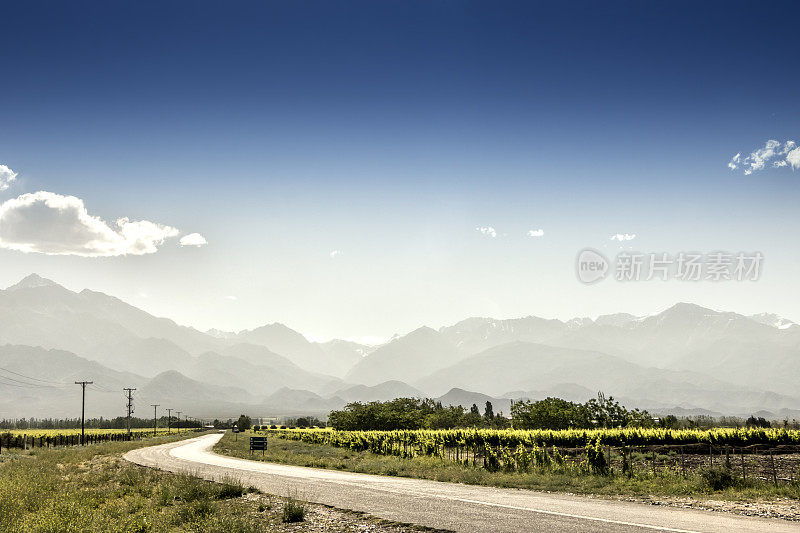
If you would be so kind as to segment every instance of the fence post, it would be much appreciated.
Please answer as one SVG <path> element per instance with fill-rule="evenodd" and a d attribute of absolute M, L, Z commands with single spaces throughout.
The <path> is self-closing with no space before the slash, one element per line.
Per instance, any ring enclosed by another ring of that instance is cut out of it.
<path fill-rule="evenodd" d="M 776 469 L 772 450 L 769 451 L 772 471 L 774 484 L 777 488 L 778 485 Z"/>
<path fill-rule="evenodd" d="M 742 471 L 742 476 L 743 482 L 746 482 L 746 472 L 745 463 L 744 450 L 740 450 L 740 454 Z"/>
<path fill-rule="evenodd" d="M 710 465 L 713 469 L 713 445 L 711 444 L 709 444 L 709 449 Z"/>
<path fill-rule="evenodd" d="M 654 449 L 651 449 L 651 459 L 653 474 L 654 478 L 656 475 L 656 455 Z"/>
<path fill-rule="evenodd" d="M 683 446 L 680 447 L 681 467 L 682 471 L 682 475 L 685 479 L 686 475 L 685 462 L 685 458 Z"/>

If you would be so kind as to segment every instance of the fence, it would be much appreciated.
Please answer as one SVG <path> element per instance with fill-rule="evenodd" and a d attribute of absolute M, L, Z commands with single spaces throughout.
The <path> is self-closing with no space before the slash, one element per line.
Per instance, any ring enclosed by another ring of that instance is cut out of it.
<path fill-rule="evenodd" d="M 723 466 L 744 480 L 759 480 L 775 484 L 799 482 L 797 476 L 800 471 L 800 444 L 758 444 L 746 445 L 714 444 L 703 442 L 683 444 L 604 445 L 599 442 L 580 447 L 552 446 L 505 446 L 486 442 L 468 443 L 462 440 L 454 445 L 441 439 L 429 438 L 423 443 L 404 438 L 401 431 L 395 439 L 376 439 L 370 442 L 335 438 L 334 433 L 269 430 L 280 438 L 318 444 L 323 444 L 386 455 L 393 455 L 402 457 L 431 456 L 465 465 L 494 471 L 529 472 L 539 469 L 558 469 L 571 473 L 591 473 L 604 475 L 655 476 L 671 474 L 686 476 L 707 467 Z"/>
<path fill-rule="evenodd" d="M 7 433 L 0 433 L 0 454 L 5 449 L 20 449 L 25 450 L 35 448 L 45 448 L 69 446 L 76 446 L 81 444 L 81 437 L 80 433 L 46 435 L 35 436 L 24 434 Z M 86 433 L 83 440 L 86 445 L 111 442 L 138 440 L 152 437 L 152 433 L 137 431 L 130 434 L 126 432 L 110 433 Z M 202 431 L 198 429 L 194 431 Z"/>

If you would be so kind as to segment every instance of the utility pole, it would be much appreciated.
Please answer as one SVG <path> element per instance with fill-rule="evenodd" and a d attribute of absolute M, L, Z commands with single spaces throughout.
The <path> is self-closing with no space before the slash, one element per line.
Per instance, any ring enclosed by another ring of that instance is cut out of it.
<path fill-rule="evenodd" d="M 84 445 L 85 441 L 85 429 L 84 425 L 85 409 L 85 390 L 87 384 L 93 384 L 93 381 L 77 381 L 74 383 L 82 386 L 82 403 L 81 426 L 81 445 Z"/>
<path fill-rule="evenodd" d="M 131 426 L 130 428 L 131 420 L 131 415 L 134 410 L 132 398 L 132 392 L 136 390 L 136 388 L 122 388 L 127 394 L 127 429 L 128 441 L 131 437 Z"/>
<path fill-rule="evenodd" d="M 165 409 L 168 411 L 168 434 L 172 433 L 171 432 L 171 413 L 172 409 L 170 408 Z"/>
<path fill-rule="evenodd" d="M 154 408 L 154 438 L 157 434 L 157 408 L 160 404 L 151 404 Z"/>
<path fill-rule="evenodd" d="M 177 430 L 180 435 L 180 421 L 181 411 L 177 411 L 177 423 L 178 421 Z"/>

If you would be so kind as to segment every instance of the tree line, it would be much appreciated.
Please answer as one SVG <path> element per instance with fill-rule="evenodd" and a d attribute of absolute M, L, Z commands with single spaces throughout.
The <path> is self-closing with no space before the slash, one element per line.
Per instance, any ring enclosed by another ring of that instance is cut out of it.
<path fill-rule="evenodd" d="M 509 418 L 500 413 L 495 414 L 492 403 L 487 400 L 482 412 L 475 403 L 468 410 L 462 406 L 445 406 L 440 402 L 429 399 L 401 398 L 389 401 L 353 402 L 346 405 L 343 409 L 331 411 L 327 424 L 338 430 L 405 430 L 428 429 L 479 428 L 503 429 L 512 427 L 518 429 L 549 429 L 639 427 L 651 427 L 657 424 L 647 411 L 629 410 L 610 397 L 599 393 L 597 397 L 583 403 L 577 403 L 557 398 L 548 398 L 537 401 L 524 400 L 512 402 Z"/>

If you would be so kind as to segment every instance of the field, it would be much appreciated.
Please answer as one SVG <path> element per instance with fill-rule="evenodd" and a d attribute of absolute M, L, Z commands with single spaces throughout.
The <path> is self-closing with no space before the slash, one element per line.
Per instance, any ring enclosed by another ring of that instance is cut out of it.
<path fill-rule="evenodd" d="M 230 479 L 214 484 L 186 474 L 179 475 L 141 467 L 128 463 L 121 458 L 123 453 L 133 448 L 177 440 L 191 435 L 153 437 L 143 441 L 106 443 L 90 446 L 52 449 L 16 450 L 0 455 L 0 531 L 26 532 L 185 532 L 254 533 L 280 531 L 347 531 L 402 532 L 415 529 L 386 522 L 371 517 L 308 504 L 288 497 L 263 495 Z"/>
<path fill-rule="evenodd" d="M 578 448 L 508 448 L 502 447 L 478 450 L 467 449 L 461 441 L 461 448 L 442 445 L 443 432 L 424 432 L 434 443 L 423 449 L 371 438 L 366 434 L 383 432 L 337 432 L 329 430 L 268 430 L 269 446 L 263 460 L 305 466 L 473 484 L 590 494 L 637 496 L 661 495 L 747 501 L 781 498 L 800 499 L 800 487 L 793 468 L 800 467 L 800 455 L 790 454 L 776 456 L 780 478 L 774 483 L 768 455 L 748 454 L 726 456 L 721 445 L 717 445 L 712 468 L 706 444 L 704 453 L 689 453 L 696 442 L 687 444 L 687 453 L 679 454 L 668 448 L 653 447 L 654 454 L 646 448 L 630 449 L 626 455 L 618 448 L 609 448 L 603 445 Z M 228 433 L 215 447 L 217 452 L 238 457 L 262 460 L 261 453 L 249 453 L 247 437 L 254 433 L 243 433 L 236 439 Z M 742 479 L 740 467 L 743 458 L 746 466 L 746 477 Z M 415 432 L 384 432 L 402 434 Z"/>
<path fill-rule="evenodd" d="M 80 435 L 82 430 L 78 429 L 50 429 L 0 430 L 0 434 L 10 433 L 15 436 L 22 436 L 26 435 L 35 438 L 59 435 Z M 84 430 L 86 435 L 99 435 L 123 433 L 127 432 L 126 428 L 110 429 L 93 429 L 88 428 Z M 153 428 L 131 428 L 131 433 L 142 434 L 153 434 Z M 158 434 L 168 434 L 167 428 L 158 428 Z M 172 428 L 170 433 L 178 433 L 178 429 Z M 191 431 L 184 428 L 181 432 Z"/>

